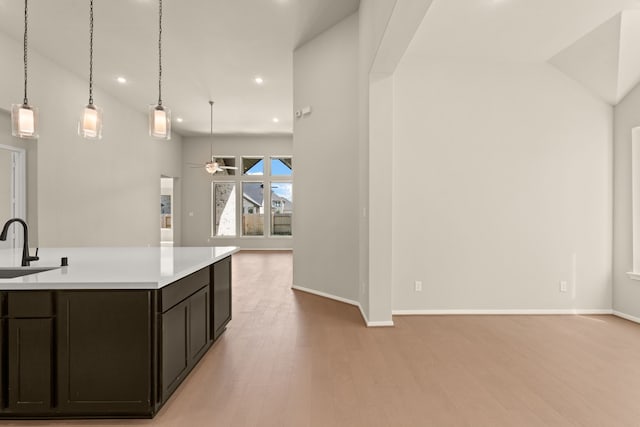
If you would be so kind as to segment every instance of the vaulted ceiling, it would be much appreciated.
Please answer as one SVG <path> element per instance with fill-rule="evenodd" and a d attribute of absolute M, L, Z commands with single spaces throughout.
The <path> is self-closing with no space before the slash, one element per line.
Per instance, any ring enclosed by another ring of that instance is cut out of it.
<path fill-rule="evenodd" d="M 221 133 L 292 133 L 292 57 L 294 48 L 310 39 L 357 10 L 360 0 L 163 0 L 163 101 L 183 123 L 174 122 L 174 129 L 183 134 L 200 134 L 209 132 L 209 99 L 216 101 L 215 130 Z M 97 87 L 110 93 L 123 102 L 145 112 L 148 105 L 157 101 L 157 86 L 158 0 L 95 0 L 94 76 Z M 31 48 L 84 79 L 88 78 L 88 54 L 89 0 L 29 0 L 29 42 Z M 0 30 L 21 44 L 23 27 L 23 0 L 0 0 Z M 12 64 L 4 57 L 1 66 L 22 66 L 20 57 Z M 116 82 L 118 75 L 127 78 L 126 85 Z M 258 86 L 254 81 L 255 76 L 263 77 L 264 83 Z M 30 73 L 43 73 L 47 71 L 33 69 Z"/>
<path fill-rule="evenodd" d="M 408 55 L 486 60 L 527 62 L 548 62 L 612 105 L 617 104 L 640 80 L 640 10 L 640 1 L 636 0 L 436 0 L 431 7 L 408 50 Z"/>
<path fill-rule="evenodd" d="M 294 49 L 358 9 L 358 0 L 163 0 L 164 14 L 163 49 L 163 100 L 183 123 L 174 123 L 174 129 L 183 134 L 206 134 L 209 129 L 209 99 L 216 100 L 215 131 L 219 133 L 292 133 L 292 57 Z M 617 104 L 640 79 L 640 17 L 640 0 L 434 0 L 406 54 L 414 55 L 492 60 L 549 62 L 611 104 Z M 97 86 L 142 112 L 157 100 L 157 0 L 95 0 L 95 78 Z M 30 47 L 85 80 L 88 73 L 88 0 L 30 0 Z M 18 0 L 0 0 L 0 31 L 21 43 L 23 2 Z M 13 64 L 3 57 L 3 66 L 21 67 L 20 58 Z M 119 76 L 127 77 L 127 84 L 121 84 L 115 80 Z M 264 79 L 262 86 L 253 82 L 256 75 Z M 47 70 L 30 70 L 35 74 Z"/>

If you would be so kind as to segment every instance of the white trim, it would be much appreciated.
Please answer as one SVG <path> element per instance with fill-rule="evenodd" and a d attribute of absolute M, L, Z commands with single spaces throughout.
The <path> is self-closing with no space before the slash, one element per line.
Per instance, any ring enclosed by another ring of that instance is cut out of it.
<path fill-rule="evenodd" d="M 294 250 L 291 248 L 258 248 L 244 247 L 239 250 L 241 251 L 286 251 L 291 252 Z"/>
<path fill-rule="evenodd" d="M 632 260 L 633 272 L 640 272 L 640 127 L 632 128 L 631 160 L 632 174 L 632 178 L 631 182 L 632 186 Z"/>
<path fill-rule="evenodd" d="M 633 316 L 615 310 L 614 309 L 612 314 L 618 317 L 640 324 L 640 318 Z"/>
<path fill-rule="evenodd" d="M 394 327 L 394 323 L 391 319 L 390 321 L 367 321 L 367 327 Z"/>
<path fill-rule="evenodd" d="M 390 327 L 394 326 L 393 320 L 387 321 L 369 321 L 360 303 L 356 301 L 340 297 L 334 295 L 304 287 L 293 285 L 292 289 L 312 294 L 318 296 L 333 300 L 355 306 L 359 308 L 362 317 L 367 327 Z"/>
<path fill-rule="evenodd" d="M 436 309 L 432 310 L 393 310 L 393 315 L 401 316 L 406 315 L 582 315 L 605 314 L 614 314 L 613 309 L 500 309 L 496 310 L 476 309 Z"/>
<path fill-rule="evenodd" d="M 627 272 L 628 277 L 633 280 L 640 280 L 640 273 L 634 272 Z"/>
<path fill-rule="evenodd" d="M 356 306 L 360 306 L 360 303 L 356 301 L 340 297 L 312 289 L 294 285 L 293 284 L 292 289 L 293 289 L 305 292 L 319 296 L 334 300 L 348 304 Z"/>
<path fill-rule="evenodd" d="M 13 170 L 11 175 L 12 185 L 12 195 L 13 199 L 12 206 L 12 217 L 20 218 L 27 221 L 26 200 L 27 202 L 27 180 L 26 165 L 27 157 L 26 149 L 18 147 L 0 144 L 0 149 L 4 149 L 10 151 L 12 155 Z M 22 247 L 22 234 L 15 233 L 15 226 L 12 230 L 13 234 L 12 240 L 15 247 Z"/>

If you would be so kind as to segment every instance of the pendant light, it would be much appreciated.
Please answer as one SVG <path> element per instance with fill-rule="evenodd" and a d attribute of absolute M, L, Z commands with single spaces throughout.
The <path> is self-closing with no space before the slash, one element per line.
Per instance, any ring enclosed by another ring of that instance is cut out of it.
<path fill-rule="evenodd" d="M 27 94 L 28 70 L 28 43 L 28 0 L 24 0 L 24 25 L 23 48 L 24 89 L 24 96 L 22 104 L 13 104 L 11 110 L 12 135 L 24 139 L 34 139 L 38 138 L 38 112 L 37 108 L 29 105 Z"/>
<path fill-rule="evenodd" d="M 158 101 L 156 105 L 149 105 L 149 135 L 155 138 L 169 140 L 171 137 L 171 114 L 170 109 L 162 105 L 162 0 L 159 0 L 159 20 L 158 43 L 158 61 L 159 65 L 158 80 Z"/>
<path fill-rule="evenodd" d="M 79 135 L 86 139 L 97 140 L 102 139 L 102 109 L 96 106 L 93 102 L 93 47 L 94 25 L 94 0 L 90 0 L 90 18 L 89 25 L 90 30 L 89 49 L 89 100 L 88 104 L 84 109 L 82 113 L 82 117 L 78 125 L 78 131 Z"/>

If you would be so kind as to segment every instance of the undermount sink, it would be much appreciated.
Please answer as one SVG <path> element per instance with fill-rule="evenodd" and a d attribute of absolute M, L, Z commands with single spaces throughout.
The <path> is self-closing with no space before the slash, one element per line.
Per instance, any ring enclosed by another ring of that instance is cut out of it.
<path fill-rule="evenodd" d="M 0 268 L 0 279 L 7 279 L 19 277 L 43 272 L 59 268 L 60 267 L 12 267 L 8 268 Z"/>

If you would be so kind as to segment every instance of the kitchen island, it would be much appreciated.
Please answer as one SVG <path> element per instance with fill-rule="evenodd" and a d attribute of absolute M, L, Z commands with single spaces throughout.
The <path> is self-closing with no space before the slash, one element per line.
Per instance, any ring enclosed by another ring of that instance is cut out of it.
<path fill-rule="evenodd" d="M 65 257 L 69 266 L 8 279 L 0 279 L 0 418 L 150 418 L 154 416 L 224 330 L 231 317 L 231 255 L 239 249 L 234 247 L 178 248 L 44 248 L 39 251 L 40 260 L 27 268 L 57 267 Z M 0 250 L 0 272 L 20 264 L 20 251 Z"/>

